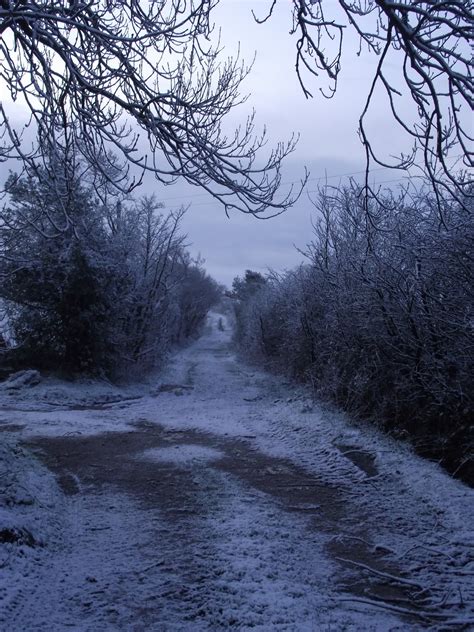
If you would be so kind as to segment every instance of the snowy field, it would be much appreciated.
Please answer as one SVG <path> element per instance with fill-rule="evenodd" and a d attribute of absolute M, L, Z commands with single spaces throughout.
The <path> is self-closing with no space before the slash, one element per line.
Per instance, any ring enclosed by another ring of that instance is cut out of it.
<path fill-rule="evenodd" d="M 165 376 L 125 389 L 98 382 L 71 384 L 45 380 L 34 386 L 0 389 L 0 630 L 5 631 L 62 631 L 273 630 L 356 631 L 474 629 L 474 492 L 432 463 L 420 459 L 407 447 L 310 400 L 307 390 L 243 364 L 232 352 L 230 328 L 224 316 L 212 313 L 203 337 L 175 357 Z"/>

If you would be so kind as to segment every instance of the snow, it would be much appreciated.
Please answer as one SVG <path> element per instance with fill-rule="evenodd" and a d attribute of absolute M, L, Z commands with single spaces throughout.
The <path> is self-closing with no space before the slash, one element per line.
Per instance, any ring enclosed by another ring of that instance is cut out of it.
<path fill-rule="evenodd" d="M 448 476 L 437 464 L 418 458 L 409 447 L 312 400 L 308 390 L 244 364 L 231 349 L 231 328 L 223 315 L 211 313 L 203 337 L 177 354 L 165 373 L 140 385 L 123 387 L 88 381 L 72 384 L 45 379 L 39 385 L 0 393 L 0 528 L 22 529 L 31 534 L 36 544 L 0 543 L 0 628 L 29 630 L 196 630 L 229 628 L 271 630 L 373 630 L 462 629 L 474 624 L 474 491 Z M 49 446 L 41 439 L 70 447 L 66 485 L 37 459 Z M 87 470 L 81 459 L 74 461 L 75 440 L 85 442 L 84 452 L 98 450 Z M 383 584 L 391 589 L 384 601 L 374 600 Z M 403 610 L 426 612 L 426 617 L 403 617 Z M 110 450 L 99 458 L 101 437 Z"/>
<path fill-rule="evenodd" d="M 185 445 L 176 445 L 171 448 L 150 449 L 145 451 L 141 456 L 141 458 L 173 463 L 179 465 L 186 465 L 198 463 L 207 463 L 208 461 L 217 460 L 223 457 L 223 453 L 217 450 L 200 446 L 200 445 L 187 444 Z"/>
<path fill-rule="evenodd" d="M 19 389 L 30 386 L 35 386 L 41 381 L 41 377 L 38 371 L 34 370 L 23 370 L 15 373 L 9 376 L 7 380 L 0 384 L 0 388 L 8 390 L 13 389 Z"/>

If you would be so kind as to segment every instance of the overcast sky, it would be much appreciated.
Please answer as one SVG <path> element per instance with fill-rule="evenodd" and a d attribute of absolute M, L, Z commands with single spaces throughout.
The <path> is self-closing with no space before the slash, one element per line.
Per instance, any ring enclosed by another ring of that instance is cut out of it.
<path fill-rule="evenodd" d="M 288 139 L 294 131 L 302 135 L 296 151 L 287 159 L 284 182 L 298 181 L 307 165 L 311 173 L 307 191 L 314 192 L 327 176 L 329 184 L 339 184 L 345 174 L 358 174 L 364 169 L 364 152 L 357 135 L 357 124 L 374 66 L 375 58 L 356 58 L 357 40 L 347 40 L 350 59 L 343 68 L 339 91 L 335 98 L 327 101 L 318 91 L 325 85 L 312 78 L 314 98 L 309 100 L 304 97 L 294 70 L 295 52 L 295 38 L 290 36 L 291 18 L 290 3 L 277 3 L 273 18 L 263 25 L 255 24 L 250 8 L 260 8 L 262 16 L 270 5 L 269 1 L 224 0 L 214 14 L 216 25 L 220 26 L 226 53 L 233 54 L 240 43 L 241 57 L 250 61 L 256 52 L 256 60 L 251 74 L 242 88 L 251 95 L 247 105 L 234 112 L 232 121 L 244 121 L 249 108 L 255 107 L 258 124 L 267 126 L 270 138 L 276 141 Z M 236 213 L 227 219 L 221 206 L 206 194 L 188 186 L 178 184 L 156 192 L 169 208 L 182 202 L 191 205 L 184 222 L 193 254 L 199 253 L 206 261 L 206 269 L 220 282 L 230 285 L 234 277 L 243 273 L 248 268 L 264 272 L 268 268 L 279 270 L 291 268 L 303 260 L 295 246 L 302 248 L 311 238 L 311 219 L 314 209 L 306 193 L 293 208 L 277 218 L 262 220 Z M 381 108 L 375 108 L 370 128 L 380 142 L 397 144 L 397 135 L 391 119 Z M 397 178 L 397 174 L 388 170 L 373 171 L 374 182 L 386 182 Z"/>

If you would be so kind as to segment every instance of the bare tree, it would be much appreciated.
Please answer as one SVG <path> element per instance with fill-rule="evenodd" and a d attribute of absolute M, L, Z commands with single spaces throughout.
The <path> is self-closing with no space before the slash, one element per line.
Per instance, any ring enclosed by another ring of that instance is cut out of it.
<path fill-rule="evenodd" d="M 472 254 L 474 216 L 450 198 L 445 200 L 444 223 L 440 222 L 436 199 L 428 192 L 413 198 L 405 194 L 379 201 L 370 198 L 372 222 L 368 222 L 365 201 L 358 186 L 327 189 L 318 199 L 318 212 L 314 238 L 307 248 L 308 263 L 280 275 L 270 274 L 262 283 L 249 285 L 249 276 L 235 284 L 238 290 L 236 340 L 252 360 L 264 363 L 312 384 L 319 395 L 358 415 L 372 419 L 402 434 L 409 433 L 422 452 L 435 457 L 467 481 L 474 481 L 472 416 L 474 401 L 471 385 L 474 368 L 474 338 L 472 334 L 472 312 L 474 280 Z"/>
<path fill-rule="evenodd" d="M 225 210 L 235 209 L 256 215 L 277 214 L 289 206 L 302 189 L 278 196 L 281 182 L 281 161 L 295 147 L 295 139 L 279 144 L 262 160 L 261 151 L 266 140 L 265 133 L 256 136 L 253 115 L 242 128 L 229 136 L 222 130 L 224 116 L 242 100 L 238 88 L 250 69 L 237 58 L 220 61 L 220 42 L 211 42 L 212 25 L 209 16 L 219 0 L 0 0 L 0 76 L 14 99 L 26 103 L 38 133 L 38 142 L 28 150 L 24 132 L 12 123 L 4 107 L 0 103 L 0 125 L 3 141 L 0 151 L 0 158 L 19 157 L 26 167 L 36 169 L 46 154 L 48 167 L 55 152 L 93 168 L 94 173 L 126 190 L 137 186 L 146 171 L 152 171 L 161 182 L 170 183 L 181 177 L 203 188 L 225 205 Z M 139 168 L 134 180 L 109 155 L 111 151 L 126 159 L 125 163 Z"/>
<path fill-rule="evenodd" d="M 360 44 L 359 53 L 365 49 L 379 57 L 359 122 L 359 134 L 365 148 L 367 175 L 372 162 L 388 167 L 405 169 L 413 165 L 421 164 L 438 192 L 445 189 L 462 201 L 462 194 L 472 193 L 472 175 L 465 171 L 473 167 L 472 109 L 474 104 L 471 45 L 474 34 L 473 2 L 462 0 L 341 0 L 328 4 L 322 0 L 292 0 L 293 22 L 291 33 L 296 36 L 296 71 L 305 96 L 312 97 L 307 80 L 309 75 L 325 75 L 329 81 L 329 89 L 320 88 L 325 97 L 331 98 L 336 91 L 342 67 L 345 33 L 352 30 L 358 36 Z M 385 93 L 394 122 L 413 140 L 412 149 L 391 162 L 379 153 L 366 127 L 367 115 L 379 89 Z M 415 105 L 416 113 L 411 121 L 402 110 L 407 101 Z M 264 16 L 255 16 L 259 22 L 269 20 L 278 0 L 269 0 L 269 12 Z"/>

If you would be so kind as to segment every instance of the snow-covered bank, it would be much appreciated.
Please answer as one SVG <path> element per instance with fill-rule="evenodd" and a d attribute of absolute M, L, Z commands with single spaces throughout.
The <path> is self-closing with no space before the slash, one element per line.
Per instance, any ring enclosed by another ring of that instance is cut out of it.
<path fill-rule="evenodd" d="M 192 630 L 211 629 L 350 630 L 465 629 L 474 622 L 473 491 L 403 446 L 371 429 L 351 424 L 344 416 L 313 404 L 305 390 L 242 364 L 231 352 L 229 327 L 219 328 L 220 315 L 211 314 L 205 334 L 195 344 L 178 354 L 164 377 L 133 392 L 110 388 L 110 400 L 104 397 L 109 386 L 55 386 L 56 397 L 41 395 L 54 387 L 43 384 L 30 388 L 23 398 L 0 395 L 0 421 L 11 450 L 20 442 L 27 442 L 57 475 L 63 494 L 51 474 L 26 453 L 15 457 L 18 489 L 33 485 L 19 475 L 37 472 L 48 501 L 26 506 L 40 517 L 22 523 L 20 504 L 4 504 L 0 519 L 11 527 L 24 525 L 37 540 L 44 530 L 42 546 L 28 548 L 27 555 L 37 564 L 24 571 L 20 543 L 0 544 L 10 557 L 2 572 L 1 611 L 7 630 L 117 630 Z M 44 601 L 48 590 L 55 612 Z M 32 523 L 55 525 L 36 530 Z M 26 600 L 25 591 L 38 595 Z"/>
<path fill-rule="evenodd" d="M 27 578 L 36 576 L 38 566 L 49 567 L 51 547 L 60 545 L 63 537 L 64 527 L 63 520 L 64 500 L 53 475 L 38 463 L 27 450 L 21 448 L 10 434 L 6 432 L 0 435 L 0 628 L 6 631 L 25 628 L 15 628 L 10 621 L 10 613 L 20 608 L 26 608 L 28 603 Z"/>

